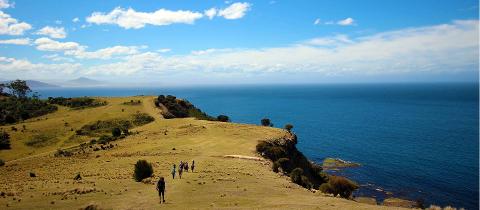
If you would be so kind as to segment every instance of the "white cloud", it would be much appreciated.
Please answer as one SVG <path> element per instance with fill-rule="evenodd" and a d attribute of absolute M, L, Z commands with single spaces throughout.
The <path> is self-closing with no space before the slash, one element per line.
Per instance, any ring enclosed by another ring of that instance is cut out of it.
<path fill-rule="evenodd" d="M 4 40 L 0 40 L 0 44 L 4 44 L 21 45 L 30 45 L 31 40 L 28 38 L 22 38 L 18 39 L 12 39 Z"/>
<path fill-rule="evenodd" d="M 352 18 L 348 17 L 348 18 L 338 21 L 337 22 L 338 25 L 346 26 L 351 25 L 353 25 L 355 20 Z"/>
<path fill-rule="evenodd" d="M 23 35 L 25 31 L 29 30 L 32 28 L 30 24 L 23 22 L 19 22 L 8 14 L 7 14 L 2 11 L 0 11 L 0 34 L 11 35 Z"/>
<path fill-rule="evenodd" d="M 12 7 L 14 7 L 14 3 L 11 3 L 7 0 L 0 0 L 0 9 L 4 9 Z"/>
<path fill-rule="evenodd" d="M 157 52 L 164 53 L 170 52 L 172 50 L 169 48 L 163 48 L 158 50 L 157 51 Z"/>
<path fill-rule="evenodd" d="M 61 42 L 57 41 L 44 37 L 40 38 L 39 38 L 34 41 L 35 44 L 37 49 L 43 51 L 78 51 L 83 50 L 86 48 L 75 42 Z"/>
<path fill-rule="evenodd" d="M 220 16 L 224 17 L 226 19 L 238 19 L 244 17 L 247 11 L 250 9 L 251 5 L 250 3 L 244 2 L 236 2 L 238 3 L 234 3 L 227 7 L 227 8 L 219 10 L 217 15 Z"/>
<path fill-rule="evenodd" d="M 339 35 L 332 37 L 321 37 L 285 47 L 254 49 L 209 49 L 201 51 L 194 51 L 190 54 L 184 55 L 161 56 L 157 53 L 148 52 L 125 57 L 123 61 L 89 67 L 87 72 L 91 75 L 147 75 L 151 77 L 158 74 L 163 75 L 167 72 L 189 72 L 193 73 L 206 72 L 211 77 L 222 75 L 248 75 L 286 73 L 294 73 L 299 74 L 313 73 L 326 77 L 359 75 L 363 76 L 374 75 L 396 75 L 422 73 L 434 74 L 461 71 L 478 71 L 478 46 L 478 20 L 468 20 L 466 21 L 456 21 L 452 23 L 425 27 L 412 28 L 376 34 L 372 36 L 350 38 L 344 35 Z"/>
<path fill-rule="evenodd" d="M 41 35 L 45 35 L 50 37 L 53 38 L 61 39 L 66 38 L 67 34 L 65 31 L 66 30 L 62 27 L 56 27 L 46 26 L 36 32 L 35 34 Z"/>
<path fill-rule="evenodd" d="M 109 59 L 117 56 L 138 54 L 140 49 L 145 49 L 147 46 L 117 46 L 109 47 L 101 49 L 94 51 L 86 51 L 87 47 L 75 42 L 61 42 L 57 41 L 47 38 L 43 37 L 35 40 L 36 48 L 41 51 L 63 52 L 66 56 L 73 56 L 80 59 Z"/>
<path fill-rule="evenodd" d="M 57 20 L 56 19 L 55 24 L 62 24 L 62 21 L 61 20 Z"/>
<path fill-rule="evenodd" d="M 23 59 L 19 59 L 4 57 L 0 57 L 0 74 L 4 78 L 26 78 L 33 79 L 38 78 L 59 79 L 63 79 L 67 76 L 74 74 L 80 70 L 81 64 L 75 63 L 63 63 L 55 64 L 35 63 L 31 63 L 30 61 Z"/>
<path fill-rule="evenodd" d="M 318 25 L 322 22 L 321 21 L 318 17 L 316 20 L 315 18 L 314 25 Z"/>
<path fill-rule="evenodd" d="M 59 54 L 52 54 L 50 55 L 45 55 L 41 57 L 45 58 L 50 59 L 50 60 L 58 62 L 62 61 L 67 62 L 74 62 L 75 60 L 71 58 L 66 57 L 58 55 Z"/>
<path fill-rule="evenodd" d="M 211 8 L 209 9 L 204 11 L 205 17 L 206 15 L 209 19 L 213 19 L 213 16 L 214 18 L 217 14 L 217 9 L 215 8 Z"/>
<path fill-rule="evenodd" d="M 159 26 L 168 25 L 177 23 L 192 24 L 198 19 L 203 17 L 203 13 L 182 10 L 172 11 L 164 9 L 160 9 L 154 12 L 138 12 L 131 8 L 127 9 L 124 9 L 120 7 L 117 7 L 108 14 L 100 12 L 95 12 L 90 16 L 86 18 L 87 22 L 97 24 L 115 24 L 126 29 L 136 29 L 143 28 L 147 24 Z"/>
<path fill-rule="evenodd" d="M 80 21 L 81 20 L 77 17 L 76 16 L 73 20 L 72 18 L 72 22 L 76 22 L 75 23 Z"/>

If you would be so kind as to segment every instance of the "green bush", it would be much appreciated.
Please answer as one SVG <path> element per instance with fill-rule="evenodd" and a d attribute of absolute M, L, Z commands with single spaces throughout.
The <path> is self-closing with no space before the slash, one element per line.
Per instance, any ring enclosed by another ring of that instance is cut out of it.
<path fill-rule="evenodd" d="M 274 162 L 273 162 L 272 166 L 272 170 L 276 173 L 280 172 L 279 171 L 279 168 L 280 166 L 278 162 L 278 161 Z"/>
<path fill-rule="evenodd" d="M 218 121 L 223 122 L 230 122 L 230 120 L 228 116 L 224 115 L 218 115 L 217 118 Z"/>
<path fill-rule="evenodd" d="M 268 126 L 272 127 L 273 125 L 270 120 L 271 119 L 265 118 L 264 117 L 261 121 L 261 125 L 264 126 Z"/>
<path fill-rule="evenodd" d="M 293 129 L 293 125 L 291 124 L 287 124 L 286 123 L 285 128 L 288 132 L 292 132 L 290 131 Z"/>
<path fill-rule="evenodd" d="M 280 158 L 274 163 L 277 163 L 280 168 L 282 168 L 282 171 L 285 173 L 290 173 L 292 170 L 292 165 L 290 159 L 286 158 Z"/>
<path fill-rule="evenodd" d="M 328 180 L 328 183 L 325 183 L 320 186 L 320 190 L 325 193 L 333 194 L 335 197 L 340 194 L 340 197 L 348 199 L 349 198 L 350 198 L 353 191 L 359 188 L 357 184 L 350 180 L 344 177 L 338 176 L 330 176 Z"/>
<path fill-rule="evenodd" d="M 47 146 L 52 144 L 55 142 L 55 138 L 44 134 L 37 134 L 39 135 L 35 135 L 30 139 L 25 142 L 25 145 L 37 148 Z"/>
<path fill-rule="evenodd" d="M 10 135 L 8 133 L 4 131 L 0 131 L 0 150 L 9 149 L 11 149 L 10 139 Z"/>
<path fill-rule="evenodd" d="M 5 161 L 2 159 L 0 159 L 0 166 L 4 166 L 5 165 Z"/>
<path fill-rule="evenodd" d="M 137 182 L 139 182 L 146 178 L 151 177 L 153 173 L 153 170 L 152 165 L 145 160 L 138 160 L 136 164 L 135 165 L 134 173 L 134 177 Z"/>
<path fill-rule="evenodd" d="M 314 186 L 313 185 L 309 179 L 309 178 L 303 175 L 301 177 L 301 183 L 300 185 L 308 189 L 310 189 Z"/>
<path fill-rule="evenodd" d="M 303 169 L 299 168 L 295 168 L 290 174 L 290 177 L 292 181 L 293 182 L 298 184 L 301 185 L 302 181 Z"/>
<path fill-rule="evenodd" d="M 266 149 L 265 154 L 267 157 L 273 161 L 275 161 L 283 157 L 286 157 L 286 152 L 282 147 L 278 146 L 271 146 Z"/>
<path fill-rule="evenodd" d="M 119 137 L 122 133 L 121 129 L 117 127 L 116 127 L 112 129 L 112 136 L 115 137 Z"/>
<path fill-rule="evenodd" d="M 270 148 L 270 144 L 268 142 L 264 141 L 259 141 L 259 142 L 256 146 L 256 151 L 259 153 L 264 153 L 269 146 Z"/>
<path fill-rule="evenodd" d="M 106 144 L 110 142 L 111 141 L 115 140 L 112 136 L 104 135 L 103 135 L 99 138 L 98 143 L 101 144 Z"/>
<path fill-rule="evenodd" d="M 103 101 L 99 101 L 93 98 L 85 97 L 73 98 L 55 97 L 57 98 L 49 97 L 47 101 L 51 104 L 55 104 L 77 109 L 91 107 L 95 107 L 102 106 L 107 104 L 107 102 Z"/>
<path fill-rule="evenodd" d="M 186 100 L 177 99 L 175 96 L 168 95 L 165 97 L 164 95 L 160 95 L 155 101 L 155 104 L 158 108 L 161 104 L 169 111 L 162 113 L 163 117 L 166 119 L 178 118 L 193 117 L 200 120 L 208 120 L 213 121 L 217 119 L 210 116 L 202 111 Z"/>
<path fill-rule="evenodd" d="M 137 113 L 133 115 L 133 122 L 132 122 L 135 126 L 139 126 L 147 124 L 154 121 L 155 119 L 151 116 L 145 113 Z M 129 127 L 124 127 L 127 128 Z"/>

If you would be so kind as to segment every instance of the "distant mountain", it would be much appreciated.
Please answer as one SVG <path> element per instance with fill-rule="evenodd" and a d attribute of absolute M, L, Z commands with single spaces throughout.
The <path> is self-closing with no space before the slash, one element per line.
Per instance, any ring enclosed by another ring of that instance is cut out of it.
<path fill-rule="evenodd" d="M 52 84 L 39 81 L 33 80 L 26 80 L 27 85 L 31 88 L 45 88 L 49 87 L 47 88 L 56 87 L 60 87 L 60 86 Z M 12 81 L 10 81 L 0 81 L 0 83 L 8 83 Z"/>
<path fill-rule="evenodd" d="M 79 77 L 79 78 L 71 80 L 66 81 L 65 84 L 67 86 L 98 86 L 105 85 L 105 83 L 101 81 L 96 80 L 84 77 Z"/>

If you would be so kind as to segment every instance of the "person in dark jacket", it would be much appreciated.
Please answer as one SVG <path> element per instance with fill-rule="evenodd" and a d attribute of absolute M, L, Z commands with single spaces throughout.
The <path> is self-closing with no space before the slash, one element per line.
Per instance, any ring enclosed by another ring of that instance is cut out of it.
<path fill-rule="evenodd" d="M 195 166 L 195 162 L 193 159 L 191 166 L 191 170 L 193 173 Z"/>
<path fill-rule="evenodd" d="M 162 203 L 162 200 L 164 204 L 165 202 L 164 196 L 165 194 L 165 184 L 164 177 L 160 177 L 159 181 L 157 182 L 157 186 L 156 188 L 159 194 L 160 199 L 160 203 Z"/>

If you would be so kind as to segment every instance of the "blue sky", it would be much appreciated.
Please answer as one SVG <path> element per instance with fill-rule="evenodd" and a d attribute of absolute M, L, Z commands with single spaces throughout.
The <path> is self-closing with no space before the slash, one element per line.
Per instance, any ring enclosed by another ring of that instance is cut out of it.
<path fill-rule="evenodd" d="M 36 79 L 46 81 L 59 81 L 84 76 L 101 80 L 128 83 L 182 84 L 285 83 L 385 82 L 432 81 L 478 81 L 478 1 L 284 1 L 280 0 L 252 1 L 174 1 L 158 0 L 112 1 L 14 1 L 0 0 L 0 79 Z"/>

